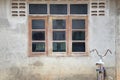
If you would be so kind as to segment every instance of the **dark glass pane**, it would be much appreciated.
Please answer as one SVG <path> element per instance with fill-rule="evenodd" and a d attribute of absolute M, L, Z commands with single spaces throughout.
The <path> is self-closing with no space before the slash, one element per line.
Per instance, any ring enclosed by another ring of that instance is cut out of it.
<path fill-rule="evenodd" d="M 66 46 L 65 42 L 53 42 L 53 52 L 65 52 L 66 50 Z"/>
<path fill-rule="evenodd" d="M 72 34 L 72 40 L 85 40 L 85 32 L 81 31 L 73 31 Z"/>
<path fill-rule="evenodd" d="M 33 31 L 32 34 L 32 40 L 45 40 L 45 32 L 43 31 L 38 31 L 40 32 L 36 31 Z"/>
<path fill-rule="evenodd" d="M 65 31 L 54 31 L 53 34 L 53 40 L 65 40 Z"/>
<path fill-rule="evenodd" d="M 71 4 L 70 7 L 70 14 L 87 14 L 88 12 L 88 5 L 86 4 Z"/>
<path fill-rule="evenodd" d="M 72 52 L 85 52 L 85 43 L 77 42 L 73 42 L 72 45 Z"/>
<path fill-rule="evenodd" d="M 36 42 L 32 43 L 32 52 L 45 52 L 45 43 L 43 42 Z"/>
<path fill-rule="evenodd" d="M 50 4 L 50 14 L 67 14 L 67 4 Z"/>
<path fill-rule="evenodd" d="M 66 21 L 64 20 L 53 20 L 53 29 L 65 29 L 66 27 Z"/>
<path fill-rule="evenodd" d="M 32 20 L 32 29 L 45 29 L 45 20 Z"/>
<path fill-rule="evenodd" d="M 47 4 L 29 4 L 29 14 L 47 14 Z"/>
<path fill-rule="evenodd" d="M 85 29 L 85 20 L 77 19 L 73 19 L 72 22 L 72 29 Z"/>

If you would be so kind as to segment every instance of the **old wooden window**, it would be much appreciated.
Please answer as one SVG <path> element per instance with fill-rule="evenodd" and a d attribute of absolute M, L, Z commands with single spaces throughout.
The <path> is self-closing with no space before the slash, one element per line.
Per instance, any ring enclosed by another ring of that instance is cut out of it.
<path fill-rule="evenodd" d="M 79 53 L 84 54 L 84 52 L 87 52 L 87 46 L 88 48 L 87 43 L 87 38 L 88 34 L 87 36 L 88 32 L 87 30 L 88 26 L 87 17 L 83 16 L 85 17 L 81 16 L 76 16 L 78 17 L 74 16 L 71 16 L 70 19 L 70 38 L 71 36 L 70 40 L 71 39 L 69 44 L 73 46 L 70 47 L 70 51 L 71 55 L 78 55 Z"/>
<path fill-rule="evenodd" d="M 29 14 L 47 14 L 47 4 L 29 4 Z"/>
<path fill-rule="evenodd" d="M 50 14 L 67 14 L 67 4 L 50 4 Z"/>
<path fill-rule="evenodd" d="M 88 4 L 29 4 L 29 50 L 30 56 L 41 55 L 58 56 L 72 56 L 87 55 L 88 49 L 88 42 L 87 44 L 88 36 Z"/>
<path fill-rule="evenodd" d="M 30 24 L 29 29 L 30 29 L 29 32 L 30 36 L 29 37 L 30 51 L 33 52 L 29 55 L 42 55 L 46 54 L 47 50 L 47 45 L 48 47 L 47 42 L 47 17 L 30 17 L 30 19 L 29 26 Z M 35 54 L 32 54 L 33 53 Z"/>
<path fill-rule="evenodd" d="M 70 14 L 87 14 L 87 11 L 88 7 L 87 9 L 87 4 L 70 4 Z"/>

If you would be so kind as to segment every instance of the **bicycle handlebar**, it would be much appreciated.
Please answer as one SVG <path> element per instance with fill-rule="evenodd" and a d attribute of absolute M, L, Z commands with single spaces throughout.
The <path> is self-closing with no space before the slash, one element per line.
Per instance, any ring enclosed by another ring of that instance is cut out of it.
<path fill-rule="evenodd" d="M 96 49 L 94 49 L 89 52 L 91 53 L 95 51 L 100 58 L 102 58 L 106 56 L 108 52 L 111 54 L 112 54 L 111 50 L 109 49 L 107 49 L 107 50 L 103 56 L 99 54 L 98 50 Z"/>

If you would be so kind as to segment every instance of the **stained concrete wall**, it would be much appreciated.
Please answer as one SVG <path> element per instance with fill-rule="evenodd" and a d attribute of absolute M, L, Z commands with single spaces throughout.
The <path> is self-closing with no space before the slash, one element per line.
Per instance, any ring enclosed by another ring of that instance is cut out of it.
<path fill-rule="evenodd" d="M 5 3 L 6 5 L 5 0 L 1 0 L 0 7 L 0 17 L 6 17 L 6 13 L 7 15 L 6 11 L 6 7 Z"/>
<path fill-rule="evenodd" d="M 6 5 L 1 5 L 0 9 L 4 7 L 6 11 L 6 19 L 5 16 L 1 16 L 1 20 L 4 22 L 0 24 L 0 80 L 96 80 L 96 70 L 95 62 L 99 60 L 98 56 L 95 53 L 91 54 L 89 52 L 89 56 L 79 57 L 51 57 L 47 56 L 35 57 L 29 57 L 27 56 L 28 52 L 28 27 L 27 18 L 29 17 L 20 17 L 14 18 L 10 16 L 10 0 L 0 0 L 0 4 L 4 4 Z M 115 10 L 116 8 L 115 1 L 111 0 L 107 2 L 107 8 L 108 12 L 106 16 L 96 16 L 98 17 L 89 16 L 89 46 L 90 50 L 94 49 L 95 47 L 102 55 L 105 51 L 105 50 L 109 48 L 113 53 L 112 55 L 108 55 L 104 57 L 105 65 L 107 70 L 107 74 L 108 80 L 116 80 L 115 77 L 115 38 L 116 14 Z M 3 6 L 7 5 L 6 6 L 6 7 Z M 4 14 L 1 12 L 0 12 L 0 13 Z"/>
<path fill-rule="evenodd" d="M 120 2 L 119 0 L 116 0 L 116 5 L 117 3 L 116 7 L 117 5 L 116 12 L 117 13 L 116 16 L 117 21 L 116 24 L 116 61 L 117 65 L 116 63 L 117 70 L 116 68 L 117 73 L 116 77 L 117 75 L 117 80 L 120 80 L 120 61 L 119 63 L 120 59 L 120 4 L 119 6 Z"/>

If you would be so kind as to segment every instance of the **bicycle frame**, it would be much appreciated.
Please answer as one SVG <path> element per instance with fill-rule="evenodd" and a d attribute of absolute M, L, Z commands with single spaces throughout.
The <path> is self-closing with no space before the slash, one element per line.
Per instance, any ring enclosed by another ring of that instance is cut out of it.
<path fill-rule="evenodd" d="M 105 80 L 106 75 L 104 74 L 106 74 L 104 66 L 104 64 L 100 62 L 98 62 L 96 63 L 97 69 L 96 68 L 97 74 L 97 80 Z"/>
<path fill-rule="evenodd" d="M 96 68 L 97 74 L 97 80 L 105 80 L 106 76 L 106 71 L 104 66 L 103 57 L 105 57 L 109 51 L 112 55 L 112 53 L 108 48 L 105 54 L 103 56 L 98 53 L 97 49 L 92 49 L 94 50 L 90 51 L 90 53 L 95 51 L 100 58 L 98 62 L 96 62 L 97 70 Z"/>

